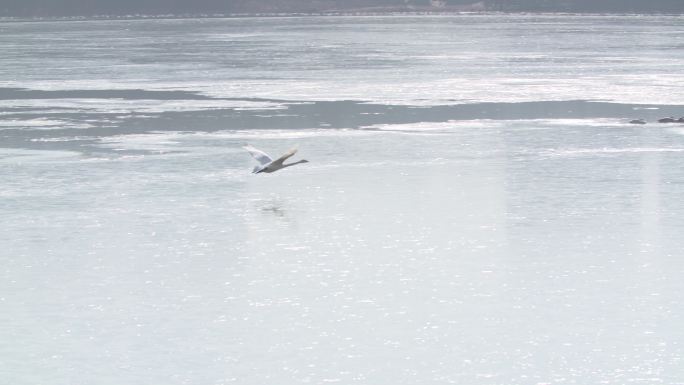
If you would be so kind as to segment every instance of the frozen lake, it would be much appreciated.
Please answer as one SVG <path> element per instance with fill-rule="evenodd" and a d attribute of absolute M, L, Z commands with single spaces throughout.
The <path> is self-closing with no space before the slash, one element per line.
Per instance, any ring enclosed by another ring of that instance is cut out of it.
<path fill-rule="evenodd" d="M 654 123 L 660 116 L 684 116 L 684 18 L 659 16 L 528 16 L 474 15 L 443 17 L 328 17 L 0 23 L 0 305 L 0 376 L 15 384 L 85 385 L 96 384 L 468 384 L 684 384 L 684 255 L 684 125 Z M 241 147 L 248 143 L 275 156 L 296 145 L 309 163 L 266 175 L 250 175 L 254 162 Z M 627 123 L 644 117 L 645 126 Z"/>

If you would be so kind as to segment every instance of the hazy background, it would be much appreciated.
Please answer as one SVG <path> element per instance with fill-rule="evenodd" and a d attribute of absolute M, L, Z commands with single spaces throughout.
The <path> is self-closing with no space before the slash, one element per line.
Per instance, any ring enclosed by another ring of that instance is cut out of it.
<path fill-rule="evenodd" d="M 193 1 L 171 0 L 123 0 L 119 1 L 103 0 L 2 0 L 0 4 L 0 16 L 36 17 L 41 16 L 127 15 L 134 14 L 158 15 L 163 14 L 182 15 L 250 13 L 357 11 L 422 11 L 426 10 L 449 11 L 513 11 L 574 12 L 659 13 L 684 13 L 684 2 L 677 0 L 524 0 L 485 0 L 481 1 L 467 0 L 279 0 L 258 1 L 238 0 L 199 0 Z"/>

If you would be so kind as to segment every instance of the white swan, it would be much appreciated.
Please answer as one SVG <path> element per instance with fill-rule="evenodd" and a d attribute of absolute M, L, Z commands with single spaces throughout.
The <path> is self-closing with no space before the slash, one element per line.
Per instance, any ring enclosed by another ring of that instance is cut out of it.
<path fill-rule="evenodd" d="M 290 150 L 279 158 L 274 160 L 268 155 L 262 151 L 255 148 L 250 145 L 247 145 L 242 147 L 247 150 L 260 164 L 253 169 L 254 174 L 263 172 L 267 173 L 271 173 L 284 168 L 302 163 L 307 163 L 307 160 L 301 160 L 293 163 L 285 164 L 283 163 L 297 152 L 296 147 Z"/>

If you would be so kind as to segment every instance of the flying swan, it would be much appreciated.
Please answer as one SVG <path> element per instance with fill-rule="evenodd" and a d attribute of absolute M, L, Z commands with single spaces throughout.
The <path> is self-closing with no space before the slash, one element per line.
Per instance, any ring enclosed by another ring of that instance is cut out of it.
<path fill-rule="evenodd" d="M 279 158 L 274 160 L 268 155 L 262 151 L 255 148 L 250 145 L 247 145 L 242 147 L 249 152 L 251 156 L 259 162 L 259 165 L 255 166 L 252 173 L 258 174 L 263 172 L 267 173 L 271 173 L 281 169 L 301 163 L 307 163 L 307 160 L 300 160 L 294 163 L 284 164 L 284 161 L 293 156 L 297 152 L 296 148 L 291 149 Z"/>

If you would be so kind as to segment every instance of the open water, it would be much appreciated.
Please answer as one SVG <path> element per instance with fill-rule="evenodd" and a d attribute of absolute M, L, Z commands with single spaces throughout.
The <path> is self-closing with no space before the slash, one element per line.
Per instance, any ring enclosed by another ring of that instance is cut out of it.
<path fill-rule="evenodd" d="M 463 15 L 455 16 L 332 17 L 0 22 L 0 378 L 9 384 L 81 385 L 358 384 L 459 384 L 463 385 L 594 384 L 684 384 L 684 124 L 658 124 L 657 118 L 684 116 L 684 17 L 667 16 Z M 250 175 L 254 162 L 241 147 L 247 143 L 276 156 L 294 146 L 310 162 L 270 174 Z M 647 125 L 627 123 L 641 117 Z"/>

